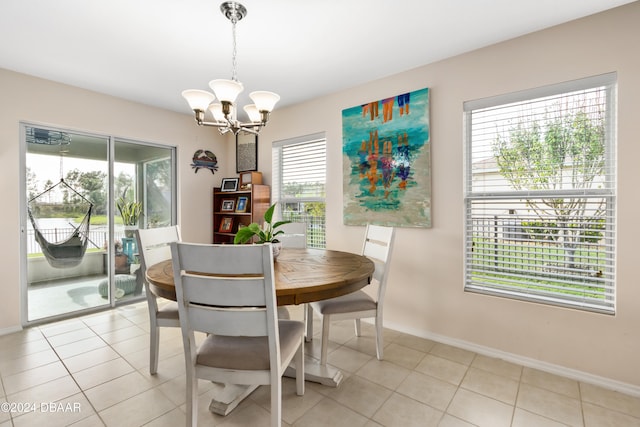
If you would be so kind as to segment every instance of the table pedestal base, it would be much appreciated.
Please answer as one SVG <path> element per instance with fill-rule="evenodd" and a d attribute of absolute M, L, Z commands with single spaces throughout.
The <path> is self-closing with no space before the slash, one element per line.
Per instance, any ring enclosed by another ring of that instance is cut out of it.
<path fill-rule="evenodd" d="M 228 415 L 233 409 L 258 387 L 258 385 L 245 385 L 223 384 L 216 383 L 215 385 L 214 396 L 210 404 L 209 409 L 213 413 L 224 416 Z"/>
<path fill-rule="evenodd" d="M 305 354 L 305 380 L 308 381 L 317 383 L 332 387 L 337 387 L 343 379 L 343 375 L 341 371 L 329 365 L 322 366 L 318 360 Z M 290 366 L 285 370 L 284 375 L 290 378 L 295 378 L 296 372 L 294 367 Z"/>
<path fill-rule="evenodd" d="M 213 413 L 224 416 L 228 415 L 233 409 L 258 387 L 258 385 L 215 384 L 214 396 L 210 404 L 209 409 Z M 337 387 L 343 379 L 343 375 L 341 371 L 329 365 L 321 366 L 318 360 L 312 357 L 305 355 L 305 380 L 318 383 L 332 387 Z M 294 367 L 290 366 L 285 371 L 284 375 L 291 378 L 295 378 L 296 372 Z"/>

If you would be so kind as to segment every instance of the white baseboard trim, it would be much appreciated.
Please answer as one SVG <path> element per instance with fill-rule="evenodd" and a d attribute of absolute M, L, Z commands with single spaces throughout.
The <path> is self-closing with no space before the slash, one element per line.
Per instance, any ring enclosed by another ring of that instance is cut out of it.
<path fill-rule="evenodd" d="M 6 335 L 17 332 L 21 331 L 24 329 L 20 326 L 12 326 L 12 327 L 1 329 L 0 330 L 0 336 Z"/>
<path fill-rule="evenodd" d="M 587 383 L 623 393 L 631 396 L 640 397 L 640 386 L 630 384 L 557 365 L 511 353 L 506 352 L 483 346 L 473 343 L 419 330 L 403 327 L 399 325 L 385 322 L 384 327 L 400 332 L 405 333 L 460 348 L 490 357 L 496 358 L 527 367 L 554 374 L 582 382 Z"/>

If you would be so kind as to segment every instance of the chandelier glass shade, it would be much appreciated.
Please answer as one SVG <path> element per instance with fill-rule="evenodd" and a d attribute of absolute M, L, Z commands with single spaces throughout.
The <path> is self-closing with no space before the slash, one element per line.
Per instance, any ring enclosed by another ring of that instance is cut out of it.
<path fill-rule="evenodd" d="M 222 134 L 229 132 L 236 134 L 241 131 L 257 134 L 266 124 L 269 119 L 269 115 L 280 98 L 276 93 L 265 91 L 254 91 L 248 95 L 254 103 L 244 106 L 244 110 L 249 118 L 249 122 L 240 122 L 237 118 L 236 100 L 244 88 L 243 84 L 236 79 L 236 23 L 248 14 L 246 8 L 238 2 L 223 2 L 220 7 L 221 11 L 232 23 L 233 35 L 233 73 L 231 79 L 215 79 L 210 81 L 209 85 L 213 93 L 207 91 L 195 89 L 186 90 L 181 93 L 195 114 L 195 119 L 198 125 L 217 127 Z M 215 121 L 206 121 L 205 115 L 209 110 Z"/>

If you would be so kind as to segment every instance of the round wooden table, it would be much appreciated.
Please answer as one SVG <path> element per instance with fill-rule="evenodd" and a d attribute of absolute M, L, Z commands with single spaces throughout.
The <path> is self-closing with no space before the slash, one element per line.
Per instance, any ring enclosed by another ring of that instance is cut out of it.
<path fill-rule="evenodd" d="M 343 295 L 356 291 L 369 284 L 374 270 L 374 263 L 364 256 L 340 251 L 313 249 L 301 249 L 283 248 L 274 265 L 275 281 L 277 302 L 279 306 L 301 304 L 326 299 Z M 171 259 L 150 266 L 145 273 L 150 289 L 155 295 L 172 300 L 176 299 Z"/>

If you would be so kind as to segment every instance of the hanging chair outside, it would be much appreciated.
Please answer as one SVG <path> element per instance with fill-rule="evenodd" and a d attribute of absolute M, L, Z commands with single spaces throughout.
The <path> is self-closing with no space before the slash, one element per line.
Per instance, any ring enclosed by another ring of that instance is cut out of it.
<path fill-rule="evenodd" d="M 91 214 L 94 205 L 87 199 L 61 179 L 59 182 L 38 195 L 30 199 L 28 205 L 28 216 L 33 227 L 35 240 L 40 245 L 42 252 L 50 265 L 55 268 L 67 268 L 79 265 L 82 261 L 87 248 Z M 85 213 L 78 226 L 69 223 L 70 227 L 58 229 L 50 236 L 46 237 L 38 220 L 40 215 L 65 212 L 76 212 L 81 209 Z M 55 189 L 66 195 L 60 201 L 60 197 L 54 197 L 52 202 L 51 194 Z M 47 203 L 42 201 L 48 199 Z"/>

